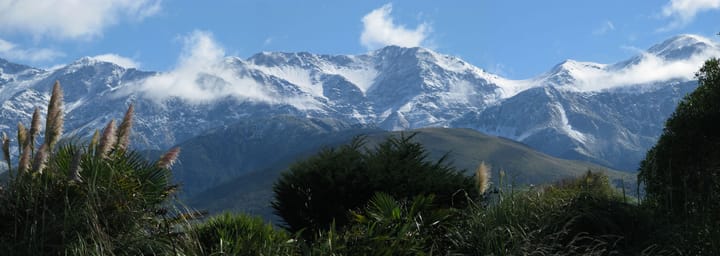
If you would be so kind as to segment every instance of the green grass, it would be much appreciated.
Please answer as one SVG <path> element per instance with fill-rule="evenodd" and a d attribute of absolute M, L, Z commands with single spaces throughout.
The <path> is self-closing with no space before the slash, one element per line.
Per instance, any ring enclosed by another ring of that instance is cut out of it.
<path fill-rule="evenodd" d="M 561 179 L 583 175 L 588 169 L 598 172 L 604 172 L 610 177 L 611 181 L 621 179 L 625 180 L 627 184 L 635 184 L 635 175 L 587 162 L 561 159 L 537 151 L 524 144 L 503 138 L 484 134 L 470 129 L 438 128 L 425 128 L 402 132 L 407 134 L 417 132 L 414 139 L 422 144 L 430 153 L 432 158 L 436 159 L 447 154 L 457 169 L 462 169 L 472 172 L 483 161 L 489 164 L 494 170 L 503 169 L 507 174 L 508 182 L 514 182 L 518 185 L 523 184 L 547 184 Z M 372 142 L 382 141 L 388 135 L 398 136 L 401 132 L 389 132 L 391 133 L 374 134 L 367 139 Z M 497 182 L 497 176 L 492 178 Z"/>

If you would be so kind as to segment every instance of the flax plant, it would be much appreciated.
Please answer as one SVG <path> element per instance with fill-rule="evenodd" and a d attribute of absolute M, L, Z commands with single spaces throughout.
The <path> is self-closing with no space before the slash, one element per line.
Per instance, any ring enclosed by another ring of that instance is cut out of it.
<path fill-rule="evenodd" d="M 68 179 L 69 181 L 73 182 L 80 183 L 83 181 L 80 173 L 81 171 L 81 165 L 80 167 L 82 156 L 82 151 L 79 149 L 73 152 L 72 160 L 70 164 Z"/>

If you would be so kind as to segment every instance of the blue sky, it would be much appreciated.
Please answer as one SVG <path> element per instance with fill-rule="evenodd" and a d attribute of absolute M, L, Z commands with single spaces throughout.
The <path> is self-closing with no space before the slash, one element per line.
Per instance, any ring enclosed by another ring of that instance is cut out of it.
<path fill-rule="evenodd" d="M 185 55 L 199 47 L 215 54 L 248 57 L 260 51 L 306 52 L 336 54 L 361 54 L 389 44 L 427 47 L 446 54 L 454 55 L 491 72 L 515 79 L 527 78 L 540 74 L 565 59 L 611 63 L 623 60 L 674 35 L 689 33 L 715 39 L 720 29 L 720 0 L 585 1 L 569 0 L 546 1 L 492 0 L 469 1 L 321 1 L 311 0 L 301 1 L 259 0 L 237 1 L 108 0 L 104 1 L 56 0 L 0 0 L 0 57 L 16 62 L 42 67 L 67 63 L 84 56 L 100 56 L 146 70 L 167 71 L 179 65 Z"/>

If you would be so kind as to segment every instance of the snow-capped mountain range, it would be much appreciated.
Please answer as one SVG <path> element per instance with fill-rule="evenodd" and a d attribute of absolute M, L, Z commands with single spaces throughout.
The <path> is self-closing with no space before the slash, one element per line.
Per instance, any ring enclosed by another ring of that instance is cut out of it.
<path fill-rule="evenodd" d="M 627 60 L 612 64 L 604 64 L 567 60 L 533 79 L 513 80 L 489 73 L 456 57 L 440 54 L 428 49 L 390 46 L 362 55 L 321 55 L 302 52 L 294 53 L 263 52 L 246 59 L 236 57 L 196 58 L 191 54 L 174 70 L 167 72 L 147 72 L 87 57 L 61 67 L 45 70 L 0 60 L 0 130 L 13 134 L 18 121 L 28 123 L 34 107 L 45 108 L 53 82 L 59 80 L 65 92 L 66 130 L 79 136 L 87 136 L 112 118 L 120 118 L 130 102 L 136 107 L 135 146 L 139 148 L 166 148 L 202 133 L 209 129 L 243 120 L 283 114 L 304 117 L 332 118 L 351 124 L 362 124 L 392 130 L 427 127 L 457 127 L 470 128 L 519 141 L 556 156 L 589 160 L 624 170 L 633 170 L 648 148 L 653 145 L 661 132 L 664 122 L 681 98 L 698 85 L 692 76 L 707 58 L 720 56 L 720 46 L 711 40 L 696 35 L 681 35 L 669 39 Z"/>

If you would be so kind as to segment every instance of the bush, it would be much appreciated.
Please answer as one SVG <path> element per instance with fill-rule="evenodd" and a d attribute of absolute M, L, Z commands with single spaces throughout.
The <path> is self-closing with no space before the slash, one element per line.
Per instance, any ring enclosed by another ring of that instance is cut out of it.
<path fill-rule="evenodd" d="M 524 191 L 502 197 L 499 203 L 485 207 L 473 207 L 465 212 L 464 220 L 455 226 L 456 230 L 450 233 L 456 247 L 454 252 L 471 255 L 634 255 L 651 246 L 652 222 L 648 215 L 635 206 L 623 202 L 622 196 L 609 185 L 607 175 L 589 172 L 583 176 L 573 179 L 567 179 L 539 190 Z M 655 252 L 660 253 L 669 250 L 658 248 Z"/>
<path fill-rule="evenodd" d="M 364 150 L 364 140 L 358 137 L 350 143 L 335 149 L 325 149 L 316 155 L 292 165 L 288 171 L 284 172 L 273 187 L 275 198 L 272 204 L 276 214 L 282 218 L 289 232 L 302 232 L 305 239 L 311 239 L 319 231 L 329 229 L 333 223 L 339 228 L 344 227 L 349 222 L 348 211 L 363 207 L 376 192 L 384 192 L 400 200 L 406 200 L 418 195 L 434 195 L 437 207 L 465 207 L 468 203 L 468 198 L 477 198 L 477 193 L 473 180 L 446 164 L 443 159 L 433 163 L 427 160 L 427 154 L 421 144 L 412 142 L 412 136 L 403 136 L 399 138 L 391 137 L 378 145 L 372 150 Z"/>
<path fill-rule="evenodd" d="M 214 217 L 194 227 L 192 232 L 196 237 L 201 247 L 201 254 L 210 255 L 289 255 L 293 253 L 295 249 L 295 242 L 283 231 L 274 229 L 272 225 L 265 223 L 260 217 L 253 217 L 242 214 L 234 214 L 226 213 Z"/>
<path fill-rule="evenodd" d="M 7 183 L 0 192 L 0 245 L 0 252 L 11 255 L 57 255 L 61 254 L 82 255 L 109 255 L 174 254 L 178 236 L 174 235 L 165 207 L 175 188 L 170 182 L 170 165 L 177 155 L 177 151 L 172 151 L 157 163 L 149 162 L 137 154 L 127 150 L 132 119 L 132 106 L 116 133 L 113 120 L 104 131 L 102 137 L 96 136 L 89 144 L 73 143 L 58 143 L 62 130 L 62 92 L 56 82 L 48 109 L 45 137 L 41 147 L 36 148 L 35 139 L 39 132 L 39 114 L 36 109 L 29 131 L 19 124 L 18 140 L 20 155 L 17 167 L 8 172 Z M 10 166 L 9 138 L 5 137 L 2 141 L 6 163 Z"/>
<path fill-rule="evenodd" d="M 448 232 L 454 223 L 457 212 L 449 209 L 436 209 L 433 204 L 433 196 L 417 196 L 408 201 L 399 201 L 384 193 L 376 193 L 364 208 L 356 212 L 352 212 L 353 219 L 346 229 L 339 231 L 333 228 L 327 232 L 322 232 L 319 238 L 313 246 L 312 254 L 323 255 L 421 255 L 428 252 L 445 252 L 451 245 L 447 239 Z"/>

